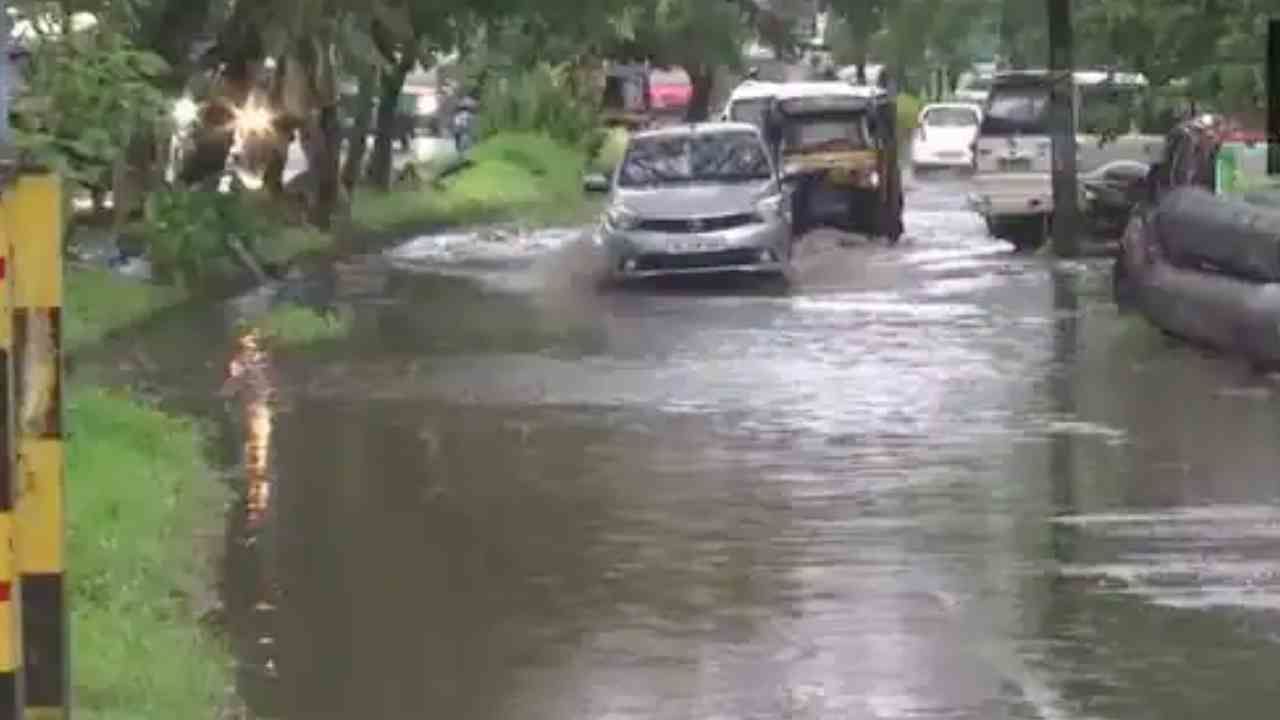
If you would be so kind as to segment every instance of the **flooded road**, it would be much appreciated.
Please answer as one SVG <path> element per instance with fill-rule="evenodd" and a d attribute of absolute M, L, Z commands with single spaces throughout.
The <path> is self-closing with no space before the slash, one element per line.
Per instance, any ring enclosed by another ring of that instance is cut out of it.
<path fill-rule="evenodd" d="M 599 294 L 572 280 L 583 262 L 570 233 L 549 234 L 528 245 L 430 237 L 343 267 L 334 284 L 355 318 L 349 339 L 272 358 L 271 417 L 245 410 L 246 426 L 269 424 L 270 453 L 250 441 L 252 491 L 233 515 L 227 592 L 243 668 L 241 689 L 263 716 L 290 718 L 613 719 L 898 718 L 1265 718 L 1280 707 L 1280 423 L 1275 384 L 1238 364 L 1177 345 L 1134 318 L 1118 317 L 1110 301 L 1107 265 L 1014 256 L 964 210 L 964 184 L 937 180 L 909 194 L 908 240 L 897 247 L 812 241 L 790 293 L 707 288 Z M 223 374 L 174 323 L 140 345 L 164 371 L 155 378 L 199 404 L 213 398 Z"/>

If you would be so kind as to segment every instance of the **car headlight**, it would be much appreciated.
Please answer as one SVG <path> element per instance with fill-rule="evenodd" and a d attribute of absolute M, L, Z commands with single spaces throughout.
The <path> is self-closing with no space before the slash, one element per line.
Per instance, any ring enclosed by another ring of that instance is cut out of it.
<path fill-rule="evenodd" d="M 878 187 L 880 183 L 880 177 L 878 172 L 872 171 L 867 175 L 867 180 L 871 187 Z"/>
<path fill-rule="evenodd" d="M 763 220 L 780 219 L 784 220 L 787 219 L 787 206 L 782 195 L 773 195 L 763 199 L 758 202 L 756 207 L 757 213 Z"/>
<path fill-rule="evenodd" d="M 633 229 L 639 225 L 639 217 L 624 207 L 617 205 L 608 209 L 605 216 L 606 223 L 611 229 L 628 230 Z"/>

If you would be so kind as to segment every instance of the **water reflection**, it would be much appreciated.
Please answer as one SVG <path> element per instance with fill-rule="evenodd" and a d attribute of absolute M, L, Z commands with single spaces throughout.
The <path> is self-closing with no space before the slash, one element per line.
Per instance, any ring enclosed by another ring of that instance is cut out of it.
<path fill-rule="evenodd" d="M 273 467 L 271 446 L 276 399 L 269 355 L 257 331 L 249 330 L 238 335 L 235 352 L 228 363 L 222 395 L 233 398 L 239 409 L 235 425 L 242 439 L 240 450 L 243 486 L 228 518 L 225 595 L 234 644 L 236 648 L 238 692 L 256 717 L 272 717 L 277 711 L 279 673 L 276 619 L 279 598 L 270 523 L 272 505 Z"/>

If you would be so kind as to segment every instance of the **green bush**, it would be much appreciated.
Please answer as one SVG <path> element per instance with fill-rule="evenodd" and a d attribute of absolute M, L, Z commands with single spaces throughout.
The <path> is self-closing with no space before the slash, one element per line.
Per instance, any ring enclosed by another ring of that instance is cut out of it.
<path fill-rule="evenodd" d="M 568 66 L 553 66 L 544 63 L 527 70 L 495 77 L 487 83 L 482 94 L 478 122 L 478 138 L 487 138 L 503 132 L 526 132 L 543 133 L 564 144 L 579 148 L 593 156 L 604 142 L 604 134 L 600 127 L 600 115 L 595 99 L 574 88 Z"/>
<path fill-rule="evenodd" d="M 200 285 L 209 279 L 235 273 L 238 261 L 228 246 L 228 238 L 238 238 L 247 249 L 252 249 L 255 239 L 274 230 L 274 223 L 237 195 L 198 191 L 166 190 L 152 195 L 148 198 L 146 235 L 152 263 L 161 278 L 188 287 Z"/>

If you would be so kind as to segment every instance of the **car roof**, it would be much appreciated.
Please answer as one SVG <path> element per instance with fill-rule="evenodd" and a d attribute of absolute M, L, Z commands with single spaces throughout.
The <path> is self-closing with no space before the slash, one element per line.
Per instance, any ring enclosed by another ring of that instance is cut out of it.
<path fill-rule="evenodd" d="M 1082 85 L 1095 85 L 1105 83 L 1110 77 L 1116 84 L 1129 85 L 1139 85 L 1144 86 L 1148 84 L 1147 78 L 1142 73 L 1135 73 L 1099 71 L 1074 71 L 1073 75 L 1075 82 Z M 1024 69 L 1018 70 L 1001 71 L 995 74 L 994 79 L 996 83 L 1012 83 L 1047 80 L 1049 72 L 1044 69 Z"/>
<path fill-rule="evenodd" d="M 783 83 L 779 83 L 749 80 L 739 85 L 732 93 L 730 97 L 730 102 L 738 100 L 746 100 L 770 98 L 774 97 Z"/>
<path fill-rule="evenodd" d="M 832 96 L 866 99 L 870 99 L 888 95 L 883 89 L 871 86 L 860 86 L 841 81 L 820 81 L 816 82 L 808 82 L 786 83 L 781 85 L 776 96 L 778 99 L 785 100 L 801 98 Z"/>
<path fill-rule="evenodd" d="M 694 123 L 685 123 L 632 133 L 631 140 L 659 137 L 674 137 L 701 134 L 710 134 L 740 132 L 745 132 L 758 135 L 760 131 L 754 124 L 740 122 L 716 121 L 718 122 Z"/>
<path fill-rule="evenodd" d="M 981 113 L 982 109 L 980 105 L 976 103 L 964 102 L 940 102 L 927 104 L 920 109 L 922 113 L 932 109 L 961 109 L 970 110 Z"/>

